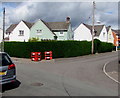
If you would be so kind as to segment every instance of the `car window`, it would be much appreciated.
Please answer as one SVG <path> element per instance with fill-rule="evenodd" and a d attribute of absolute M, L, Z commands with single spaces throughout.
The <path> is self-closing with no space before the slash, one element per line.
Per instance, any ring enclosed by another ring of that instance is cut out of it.
<path fill-rule="evenodd" d="M 8 56 L 7 54 L 0 54 L 0 66 L 3 66 L 10 65 L 12 62 Z"/>

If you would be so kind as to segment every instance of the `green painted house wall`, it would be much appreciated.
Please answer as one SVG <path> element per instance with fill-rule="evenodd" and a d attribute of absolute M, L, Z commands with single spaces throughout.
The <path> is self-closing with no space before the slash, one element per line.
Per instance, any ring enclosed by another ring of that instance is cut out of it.
<path fill-rule="evenodd" d="M 55 36 L 45 24 L 40 20 L 38 20 L 32 27 L 30 31 L 30 38 L 39 38 L 39 40 L 43 39 L 47 39 L 54 40 L 54 36 Z M 37 30 L 41 30 L 41 33 L 37 33 Z"/>
<path fill-rule="evenodd" d="M 73 33 L 72 29 L 71 24 L 69 25 L 68 30 L 61 31 L 61 30 L 56 31 L 52 31 L 45 25 L 43 21 L 39 20 L 31 27 L 30 32 L 30 38 L 39 38 L 39 40 L 43 39 L 44 40 L 48 39 L 53 40 L 55 40 L 55 37 L 53 36 L 57 36 L 57 40 L 73 40 Z M 41 33 L 37 33 L 37 30 L 41 30 Z M 63 34 L 60 34 L 60 32 L 63 32 Z"/>
<path fill-rule="evenodd" d="M 68 28 L 67 35 L 67 39 L 69 40 L 73 40 L 73 38 L 74 32 L 73 34 L 71 23 L 70 24 Z"/>
<path fill-rule="evenodd" d="M 57 40 L 73 40 L 73 33 L 71 25 L 71 23 L 68 28 L 68 30 L 64 31 L 60 31 L 64 33 L 62 34 L 64 35 L 61 35 L 59 30 L 58 32 L 53 32 L 56 34 L 57 38 Z"/>
<path fill-rule="evenodd" d="M 63 32 L 63 35 L 60 34 L 60 32 L 53 32 L 56 34 L 57 38 L 57 40 L 67 40 L 67 32 Z"/>

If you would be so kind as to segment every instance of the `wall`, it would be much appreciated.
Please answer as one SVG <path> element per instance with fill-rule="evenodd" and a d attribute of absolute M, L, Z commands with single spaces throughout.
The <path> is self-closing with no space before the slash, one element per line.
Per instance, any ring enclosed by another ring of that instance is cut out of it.
<path fill-rule="evenodd" d="M 109 28 L 108 35 L 108 41 L 109 43 L 113 43 L 114 45 L 114 38 L 112 32 L 111 28 L 110 30 Z"/>
<path fill-rule="evenodd" d="M 53 32 L 56 34 L 57 38 L 57 40 L 67 40 L 67 32 L 63 32 L 63 36 L 60 35 L 60 32 Z"/>
<path fill-rule="evenodd" d="M 85 25 L 81 24 L 80 25 L 74 32 L 74 40 L 80 40 L 80 41 L 84 40 L 91 41 L 92 39 L 91 32 L 90 31 Z"/>
<path fill-rule="evenodd" d="M 114 39 L 114 46 L 118 46 L 118 37 L 117 37 L 115 32 L 112 32 Z"/>
<path fill-rule="evenodd" d="M 29 38 L 30 34 L 29 36 L 30 32 L 30 30 L 29 29 L 23 21 L 21 21 L 16 27 L 10 35 L 9 38 L 11 39 L 8 41 L 22 41 L 20 42 L 26 41 L 27 42 Z M 24 36 L 19 36 L 19 30 L 24 30 Z"/>
<path fill-rule="evenodd" d="M 107 31 L 105 26 L 104 26 L 99 36 L 99 40 L 103 42 L 107 42 Z M 105 33 L 105 35 L 102 34 Z"/>
<path fill-rule="evenodd" d="M 67 33 L 67 40 L 74 40 L 74 32 L 72 31 L 72 27 L 70 22 Z"/>
<path fill-rule="evenodd" d="M 37 38 L 39 38 L 39 40 L 44 39 L 48 39 L 53 40 L 55 35 L 51 32 L 47 26 L 40 20 L 38 20 L 32 27 L 30 33 L 30 38 L 34 38 L 32 37 Z M 37 34 L 37 30 L 42 30 L 41 33 L 42 34 Z"/>

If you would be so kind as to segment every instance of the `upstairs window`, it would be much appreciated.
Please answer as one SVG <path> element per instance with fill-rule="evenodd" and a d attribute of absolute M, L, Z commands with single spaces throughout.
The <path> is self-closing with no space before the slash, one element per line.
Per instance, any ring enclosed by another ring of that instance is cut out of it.
<path fill-rule="evenodd" d="M 36 30 L 37 34 L 37 35 L 41 35 L 42 31 L 43 30 Z"/>
<path fill-rule="evenodd" d="M 10 35 L 11 32 L 6 32 L 6 35 Z"/>
<path fill-rule="evenodd" d="M 64 36 L 64 34 L 62 30 L 59 34 L 59 36 Z"/>
<path fill-rule="evenodd" d="M 24 36 L 24 30 L 19 30 L 19 36 Z"/>
<path fill-rule="evenodd" d="M 103 32 L 103 37 L 105 37 L 105 32 Z"/>
<path fill-rule="evenodd" d="M 109 34 L 109 39 L 111 39 L 111 34 Z"/>

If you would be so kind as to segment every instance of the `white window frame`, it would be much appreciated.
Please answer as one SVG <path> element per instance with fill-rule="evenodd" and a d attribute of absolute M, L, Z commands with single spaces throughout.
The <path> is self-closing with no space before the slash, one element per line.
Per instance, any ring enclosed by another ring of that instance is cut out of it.
<path fill-rule="evenodd" d="M 113 38 L 112 37 L 110 33 L 109 35 L 109 39 Z"/>
<path fill-rule="evenodd" d="M 60 31 L 59 34 L 59 36 L 64 36 L 64 32 L 62 31 Z M 62 34 L 61 35 L 61 33 L 62 33 Z"/>
<path fill-rule="evenodd" d="M 105 32 L 103 32 L 103 37 L 105 37 Z"/>
<path fill-rule="evenodd" d="M 36 31 L 37 35 L 41 35 L 42 34 L 42 30 L 41 29 L 37 29 Z"/>
<path fill-rule="evenodd" d="M 19 30 L 19 36 L 24 36 L 24 30 Z"/>

